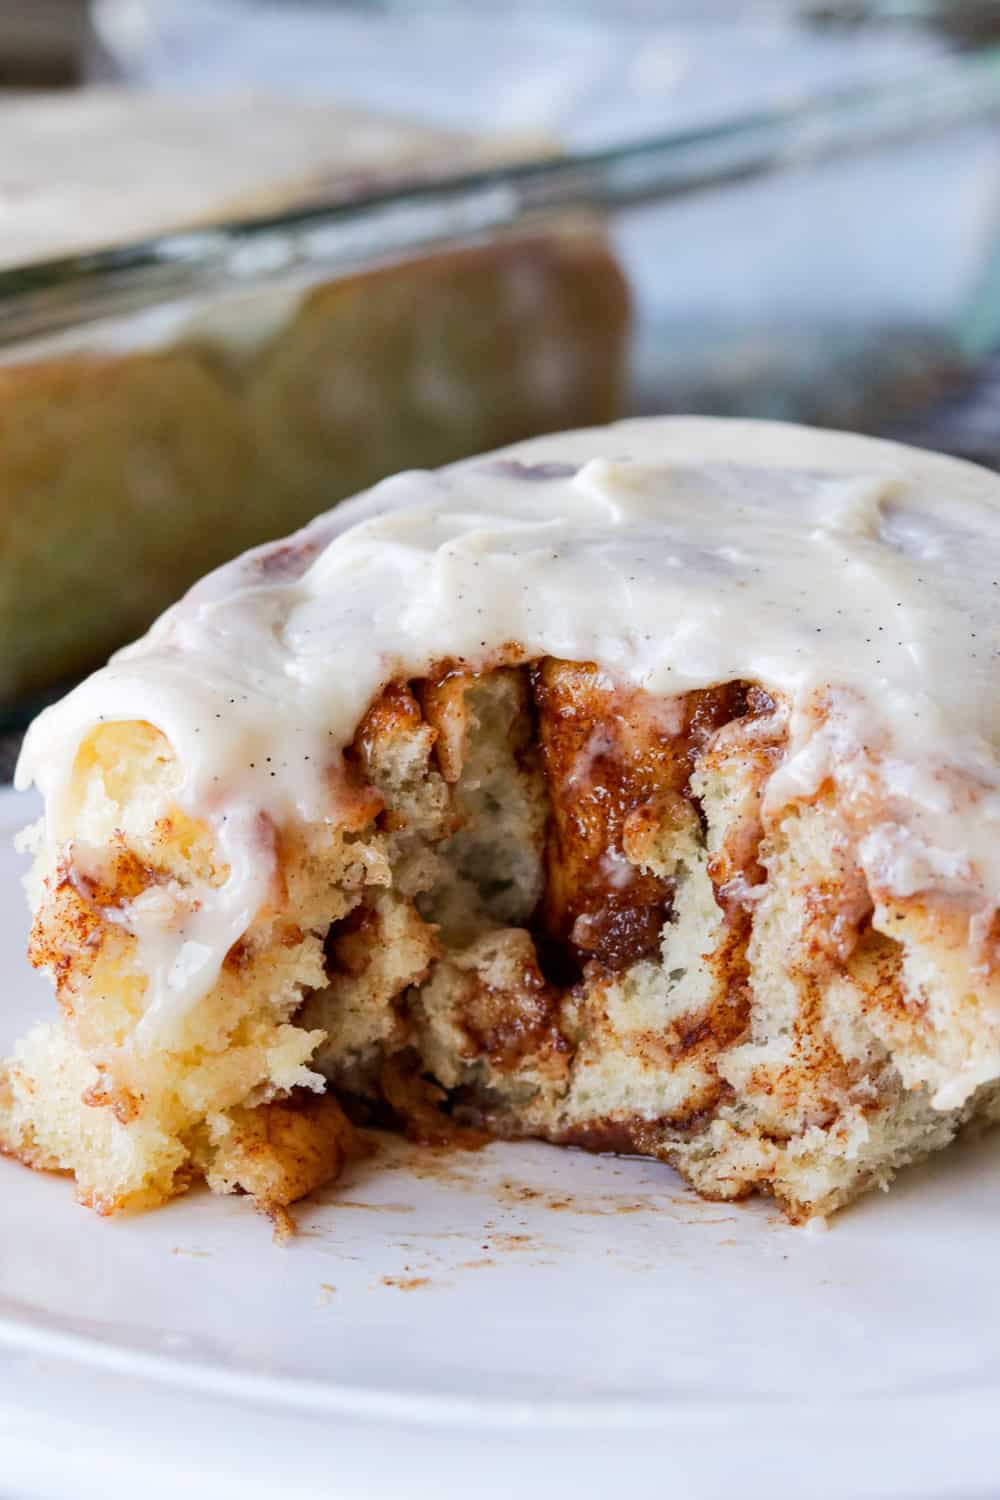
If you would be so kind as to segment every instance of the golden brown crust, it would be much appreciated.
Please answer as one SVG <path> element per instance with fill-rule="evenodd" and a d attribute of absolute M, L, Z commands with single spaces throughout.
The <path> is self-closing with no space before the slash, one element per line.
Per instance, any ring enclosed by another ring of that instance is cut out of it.
<path fill-rule="evenodd" d="M 300 1091 L 287 1100 L 269 1103 L 235 1113 L 232 1132 L 217 1152 L 212 1167 L 214 1175 L 224 1177 L 230 1190 L 248 1193 L 266 1214 L 280 1210 L 336 1178 L 350 1160 L 363 1153 L 364 1145 L 337 1101 L 330 1095 L 312 1095 Z"/>

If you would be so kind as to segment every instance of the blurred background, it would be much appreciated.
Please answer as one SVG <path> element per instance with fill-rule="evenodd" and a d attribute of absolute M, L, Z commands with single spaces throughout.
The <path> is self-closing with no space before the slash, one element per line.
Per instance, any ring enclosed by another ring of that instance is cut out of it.
<path fill-rule="evenodd" d="M 382 0 L 7 0 L 0 8 L 0 574 L 0 703 L 12 730 L 43 700 L 140 628 L 199 572 L 247 544 L 284 531 L 393 468 L 445 461 L 544 429 L 637 412 L 688 410 L 792 419 L 883 433 L 1000 466 L 1000 4 L 990 0 L 506 0 Z"/>

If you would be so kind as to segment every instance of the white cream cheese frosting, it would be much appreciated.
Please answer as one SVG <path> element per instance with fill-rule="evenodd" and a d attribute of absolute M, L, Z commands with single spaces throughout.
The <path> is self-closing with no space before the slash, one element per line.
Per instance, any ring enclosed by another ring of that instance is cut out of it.
<path fill-rule="evenodd" d="M 614 680 L 668 695 L 736 679 L 757 681 L 789 704 L 789 752 L 768 786 L 766 813 L 770 818 L 832 778 L 842 803 L 864 817 L 858 856 L 875 899 L 925 894 L 968 916 L 972 939 L 983 939 L 1000 900 L 1000 478 L 968 464 L 872 439 L 776 424 L 665 417 L 543 438 L 432 473 L 403 473 L 318 519 L 290 540 L 256 549 L 205 578 L 136 642 L 34 723 L 25 742 L 16 784 L 36 783 L 45 797 L 47 837 L 58 845 L 72 839 L 67 794 L 79 745 L 101 721 L 141 719 L 157 726 L 171 743 L 182 772 L 181 804 L 213 826 L 232 873 L 182 938 L 153 912 L 133 914 L 150 978 L 148 1021 L 197 1002 L 269 888 L 273 857 L 260 836 L 261 821 L 337 820 L 343 809 L 342 754 L 366 709 L 387 679 L 419 676 L 445 659 L 480 666 L 514 646 L 521 654 L 597 662 Z"/>

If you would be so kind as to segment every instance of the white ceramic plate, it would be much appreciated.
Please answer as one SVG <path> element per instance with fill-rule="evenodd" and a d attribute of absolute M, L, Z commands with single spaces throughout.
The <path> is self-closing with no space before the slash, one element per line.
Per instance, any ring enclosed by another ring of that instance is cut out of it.
<path fill-rule="evenodd" d="M 101 1221 L 75 1204 L 70 1186 L 0 1159 L 0 1484 L 2 1497 L 107 1497 L 110 1485 L 140 1485 L 145 1496 L 319 1496 L 404 1500 L 543 1496 L 755 1499 L 994 1496 L 1000 1486 L 1000 1153 L 995 1139 L 907 1175 L 888 1197 L 874 1196 L 820 1234 L 788 1229 L 767 1205 L 703 1205 L 664 1167 L 529 1146 L 429 1158 L 392 1143 L 337 1190 L 301 1207 L 297 1240 L 280 1248 L 246 1201 L 198 1194 L 135 1220 Z M 28 972 L 22 956 L 27 923 L 9 836 L 31 805 L 0 793 L 0 1045 L 53 1006 L 46 985 Z"/>

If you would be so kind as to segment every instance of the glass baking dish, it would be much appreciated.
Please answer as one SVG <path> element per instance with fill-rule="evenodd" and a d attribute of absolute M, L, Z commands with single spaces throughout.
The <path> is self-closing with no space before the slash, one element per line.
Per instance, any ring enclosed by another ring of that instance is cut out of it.
<path fill-rule="evenodd" d="M 198 346 L 230 356 L 246 342 L 246 328 L 273 330 L 311 291 L 384 269 L 579 234 L 605 237 L 630 289 L 625 378 L 615 404 L 620 413 L 687 410 L 791 419 L 920 437 L 925 428 L 942 447 L 968 427 L 940 418 L 988 372 L 1000 335 L 1000 277 L 996 243 L 1000 200 L 1000 52 L 945 59 L 911 76 L 625 144 L 432 178 L 334 203 L 316 201 L 282 215 L 230 222 L 0 273 L 0 376 Z M 2 705 L 7 728 L 19 726 L 56 685 L 37 681 Z M 388 468 L 460 456 L 462 433 L 445 454 L 394 446 Z M 12 564 L 21 575 L 44 550 L 35 538 Z M 529 412 L 511 437 L 552 424 L 545 414 Z M 113 566 L 127 583 L 130 563 L 127 537 Z M 332 459 L 323 504 L 342 494 Z M 578 359 L 616 358 L 598 339 Z M 250 497 L 258 480 L 250 467 L 238 477 Z M 472 449 L 484 446 L 478 429 L 465 434 Z M 33 630 L 30 604 L 16 629 Z M 379 477 L 378 451 L 364 480 Z"/>

